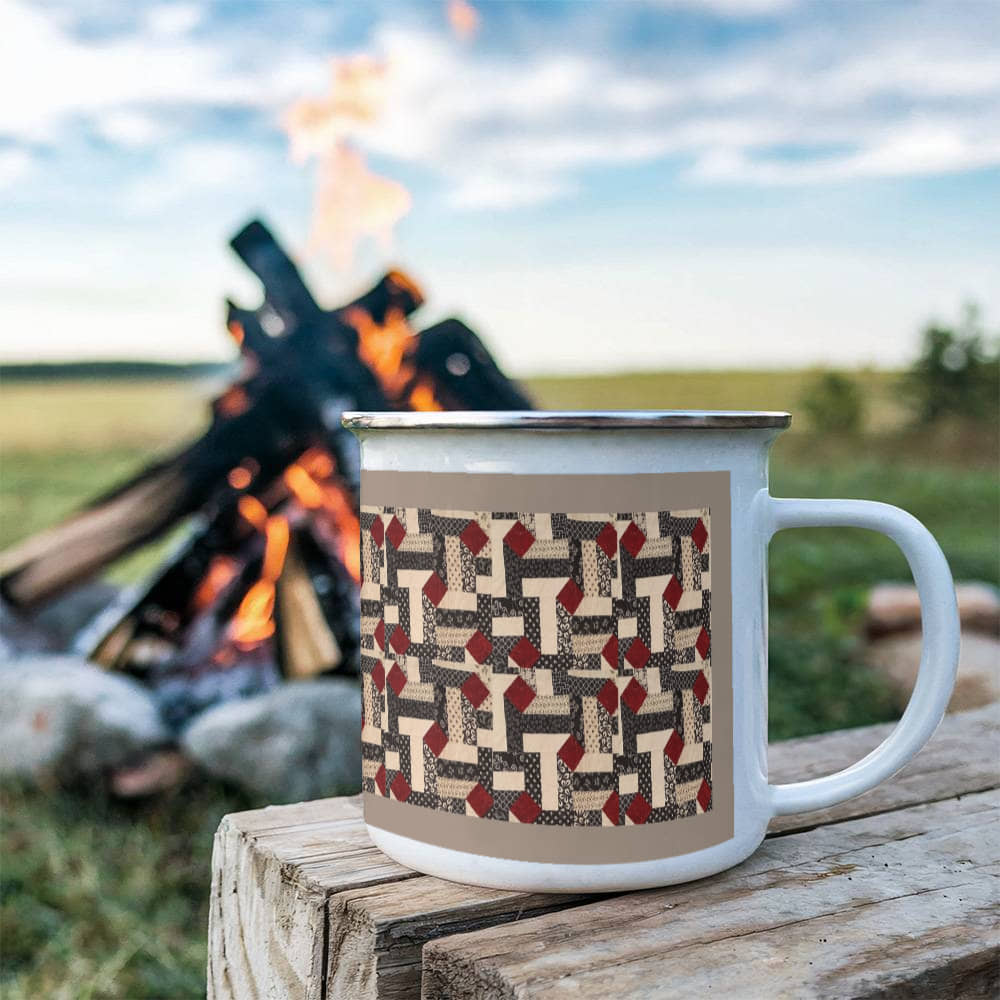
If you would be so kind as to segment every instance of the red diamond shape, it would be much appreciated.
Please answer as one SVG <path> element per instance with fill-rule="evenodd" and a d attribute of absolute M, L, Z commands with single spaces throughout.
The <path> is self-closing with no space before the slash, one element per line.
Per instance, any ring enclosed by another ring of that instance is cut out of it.
<path fill-rule="evenodd" d="M 614 525 L 608 522 L 598 535 L 596 540 L 598 545 L 605 553 L 609 559 L 614 559 L 617 553 L 618 543 L 618 537 Z"/>
<path fill-rule="evenodd" d="M 652 810 L 651 806 L 639 792 L 633 798 L 629 806 L 626 811 L 626 816 L 635 824 L 640 825 L 646 822 Z"/>
<path fill-rule="evenodd" d="M 437 572 L 432 572 L 425 584 L 423 588 L 423 592 L 435 607 L 438 606 L 443 597 L 447 591 L 447 586 Z"/>
<path fill-rule="evenodd" d="M 617 687 L 614 681 L 609 679 L 603 686 L 597 695 L 597 699 L 609 714 L 614 714 L 618 707 L 618 692 Z"/>
<path fill-rule="evenodd" d="M 412 789 L 403 774 L 400 771 L 393 780 L 390 787 L 393 796 L 399 801 L 403 802 L 407 800 L 411 793 Z"/>
<path fill-rule="evenodd" d="M 672 609 L 676 611 L 683 593 L 683 589 L 676 577 L 672 575 L 662 595 L 664 600 Z"/>
<path fill-rule="evenodd" d="M 475 661 L 480 664 L 484 662 L 492 650 L 492 644 L 478 629 L 470 638 L 466 644 L 465 648 L 472 656 Z"/>
<path fill-rule="evenodd" d="M 406 685 L 407 681 L 407 677 L 401 669 L 398 664 L 394 664 L 388 675 L 388 682 L 397 696 L 399 696 Z"/>
<path fill-rule="evenodd" d="M 466 801 L 477 815 L 481 817 L 485 816 L 489 811 L 494 801 L 492 797 L 481 784 L 477 783 L 466 797 Z"/>
<path fill-rule="evenodd" d="M 380 516 L 376 516 L 371 528 L 371 535 L 377 547 L 381 548 L 383 543 L 385 530 L 384 525 Z"/>
<path fill-rule="evenodd" d="M 521 677 L 517 677 L 507 688 L 504 695 L 507 700 L 519 711 L 523 713 L 536 696 L 534 690 Z"/>
<path fill-rule="evenodd" d="M 518 556 L 523 557 L 534 543 L 535 539 L 529 530 L 518 520 L 504 537 L 504 541 Z"/>
<path fill-rule="evenodd" d="M 396 516 L 393 516 L 386 532 L 387 537 L 394 547 L 398 550 L 402 542 L 406 535 L 406 530 Z"/>
<path fill-rule="evenodd" d="M 647 696 L 646 690 L 633 677 L 621 695 L 621 700 L 634 714 L 638 713 Z"/>
<path fill-rule="evenodd" d="M 620 804 L 618 792 L 612 792 L 602 809 L 603 814 L 615 825 L 618 825 L 620 821 Z"/>
<path fill-rule="evenodd" d="M 694 683 L 692 690 L 699 703 L 704 704 L 706 698 L 709 690 L 709 683 L 704 672 L 700 671 Z"/>
<path fill-rule="evenodd" d="M 621 538 L 621 544 L 630 554 L 633 558 L 637 557 L 646 540 L 646 536 L 642 531 L 634 522 L 631 522 Z"/>
<path fill-rule="evenodd" d="M 704 779 L 699 788 L 697 795 L 697 800 L 703 811 L 707 811 L 712 800 L 712 789 Z"/>
<path fill-rule="evenodd" d="M 583 592 L 574 580 L 570 578 L 557 595 L 557 599 L 570 614 L 574 614 L 582 601 L 584 596 Z"/>
<path fill-rule="evenodd" d="M 527 792 L 523 792 L 510 807 L 510 810 L 521 823 L 529 824 L 534 822 L 541 813 L 541 808 L 532 798 Z"/>
<path fill-rule="evenodd" d="M 692 531 L 691 537 L 698 550 L 702 551 L 708 538 L 708 532 L 702 520 L 700 517 Z"/>
<path fill-rule="evenodd" d="M 671 735 L 664 748 L 664 753 L 676 766 L 684 748 L 684 741 L 675 729 Z"/>
<path fill-rule="evenodd" d="M 465 528 L 460 534 L 459 538 L 474 555 L 478 555 L 485 544 L 489 541 L 489 537 L 483 530 L 477 521 L 471 519 Z"/>
<path fill-rule="evenodd" d="M 405 631 L 402 627 L 397 625 L 394 629 L 389 641 L 390 647 L 399 655 L 403 655 L 410 646 L 410 640 Z"/>
<path fill-rule="evenodd" d="M 385 649 L 385 624 L 384 620 L 380 620 L 374 631 L 374 638 L 380 649 Z"/>
<path fill-rule="evenodd" d="M 710 637 L 708 632 L 702 627 L 696 642 L 696 649 L 703 660 L 707 658 L 710 647 Z"/>
<path fill-rule="evenodd" d="M 436 721 L 429 728 L 425 734 L 423 742 L 428 746 L 435 757 L 439 756 L 448 742 L 448 738 Z"/>
<path fill-rule="evenodd" d="M 612 635 L 602 650 L 602 655 L 611 666 L 617 669 L 618 663 L 618 636 Z"/>
<path fill-rule="evenodd" d="M 509 653 L 510 658 L 522 669 L 530 669 L 535 665 L 540 657 L 540 654 L 533 645 L 526 637 L 522 637 L 514 646 Z"/>
<path fill-rule="evenodd" d="M 579 764 L 584 754 L 584 749 L 571 734 L 559 750 L 558 755 L 570 770 L 575 770 Z"/>
<path fill-rule="evenodd" d="M 482 703 L 489 695 L 490 691 L 477 674 L 472 674 L 463 684 L 461 688 L 462 693 L 473 706 L 478 709 Z"/>
<path fill-rule="evenodd" d="M 380 692 L 384 691 L 385 681 L 385 670 L 381 661 L 378 661 L 373 669 L 371 674 L 373 682 L 379 691 Z"/>
<path fill-rule="evenodd" d="M 642 641 L 638 638 L 634 638 L 626 651 L 625 658 L 634 669 L 642 669 L 648 661 L 651 655 L 650 651 Z"/>
<path fill-rule="evenodd" d="M 374 779 L 376 786 L 382 796 L 386 796 L 386 770 L 384 765 L 380 765 Z"/>

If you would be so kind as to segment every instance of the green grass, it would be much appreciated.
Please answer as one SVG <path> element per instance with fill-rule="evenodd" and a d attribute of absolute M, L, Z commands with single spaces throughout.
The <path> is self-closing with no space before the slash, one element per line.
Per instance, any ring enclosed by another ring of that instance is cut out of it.
<path fill-rule="evenodd" d="M 203 993 L 211 835 L 223 813 L 255 804 L 231 790 L 193 778 L 180 790 L 147 803 L 113 803 L 101 790 L 35 789 L 9 784 L 1 791 L 2 894 L 0 898 L 0 992 L 5 997 L 189 997 Z M 917 434 L 906 429 L 906 414 L 894 397 L 895 375 L 868 371 L 860 375 L 869 400 L 870 434 L 860 441 L 832 440 L 797 421 L 773 450 L 772 493 L 782 496 L 836 496 L 878 499 L 902 506 L 924 521 L 939 539 L 957 578 L 998 581 L 997 443 L 995 429 L 945 426 Z M 194 383 L 60 382 L 7 385 L 0 394 L 0 545 L 6 545 L 57 520 L 202 424 L 206 410 L 191 403 L 203 388 Z M 867 587 L 882 579 L 909 579 L 905 563 L 890 541 L 867 532 L 823 529 L 783 532 L 770 551 L 770 734 L 780 738 L 889 719 L 898 712 L 883 682 L 863 665 L 858 633 Z M 785 408 L 794 410 L 813 373 L 669 373 L 587 379 L 532 379 L 528 386 L 547 408 Z M 146 554 L 119 568 L 119 575 L 132 576 L 153 557 Z"/>

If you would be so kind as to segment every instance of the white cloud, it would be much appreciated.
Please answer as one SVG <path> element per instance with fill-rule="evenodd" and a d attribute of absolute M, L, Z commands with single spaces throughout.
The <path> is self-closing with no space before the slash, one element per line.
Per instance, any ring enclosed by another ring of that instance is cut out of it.
<path fill-rule="evenodd" d="M 361 137 L 371 151 L 436 169 L 453 187 L 452 203 L 462 208 L 518 206 L 560 196 L 580 187 L 579 174 L 592 166 L 649 163 L 677 158 L 691 181 L 782 185 L 960 171 L 1000 163 L 1000 60 L 977 39 L 983 27 L 961 11 L 941 31 L 904 11 L 883 23 L 845 23 L 841 32 L 807 22 L 805 27 L 790 26 L 776 38 L 727 55 L 705 49 L 677 64 L 663 60 L 654 69 L 629 67 L 611 54 L 540 49 L 523 60 L 484 53 L 421 29 L 385 25 L 375 34 L 374 47 L 389 60 L 396 87 L 389 111 Z M 724 0 L 694 0 L 718 11 L 777 11 L 791 5 L 763 0 L 746 5 Z M 783 158 L 775 147 L 791 147 Z"/>
<path fill-rule="evenodd" d="M 25 150 L 18 148 L 0 149 L 0 189 L 10 186 L 27 174 L 32 164 L 32 156 Z"/>
<path fill-rule="evenodd" d="M 227 38 L 192 39 L 185 33 L 198 22 L 198 8 L 182 4 L 153 8 L 140 31 L 99 41 L 76 39 L 52 13 L 14 0 L 0 0 L 0 35 L 7 43 L 0 65 L 0 91 L 8 96 L 0 104 L 0 133 L 29 142 L 58 142 L 61 131 L 80 116 L 108 135 L 120 132 L 126 145 L 138 135 L 134 120 L 122 130 L 122 113 L 154 115 L 169 107 L 244 107 L 276 111 L 293 98 L 304 82 L 322 78 L 322 61 L 303 55 L 295 61 L 295 69 L 264 59 L 251 72 L 234 68 Z"/>
<path fill-rule="evenodd" d="M 774 27 L 767 35 L 727 46 L 693 43 L 688 50 L 661 57 L 600 46 L 584 31 L 574 35 L 575 8 L 568 8 L 564 35 L 541 36 L 529 50 L 454 43 L 443 24 L 435 31 L 397 15 L 373 30 L 370 48 L 391 63 L 392 88 L 387 112 L 359 136 L 367 150 L 436 174 L 444 181 L 450 203 L 463 209 L 518 207 L 566 196 L 584 187 L 582 176 L 589 168 L 673 161 L 691 182 L 784 185 L 960 171 L 1000 163 L 1000 62 L 988 40 L 996 16 L 991 5 L 865 5 L 848 8 L 803 5 L 791 0 L 660 0 L 652 5 L 667 20 L 683 9 L 726 19 L 767 16 Z M 268 57 L 247 70 L 234 62 L 242 50 L 226 32 L 196 33 L 205 10 L 182 0 L 153 7 L 134 32 L 98 41 L 76 39 L 52 13 L 14 0 L 0 0 L 0 36 L 14 41 L 0 67 L 0 88 L 18 98 L 0 103 L 0 133 L 30 143 L 55 143 L 81 119 L 109 141 L 129 149 L 179 141 L 168 115 L 178 109 L 251 109 L 275 116 L 295 98 L 321 94 L 328 81 L 327 61 L 304 54 L 293 32 L 269 45 Z M 188 169 L 188 182 L 209 191 L 217 183 L 213 173 Z M 584 16 L 613 18 L 626 6 Z M 170 179 L 158 178 L 150 184 L 166 190 Z"/>
<path fill-rule="evenodd" d="M 198 4 L 179 2 L 161 4 L 152 8 L 147 14 L 145 19 L 146 27 L 150 34 L 173 36 L 188 34 L 203 21 L 204 11 Z"/>

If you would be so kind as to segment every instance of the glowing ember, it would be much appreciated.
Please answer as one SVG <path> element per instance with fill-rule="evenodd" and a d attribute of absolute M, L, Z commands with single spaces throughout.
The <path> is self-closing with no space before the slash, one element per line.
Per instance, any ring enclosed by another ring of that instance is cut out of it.
<path fill-rule="evenodd" d="M 246 468 L 242 466 L 237 466 L 228 473 L 227 479 L 230 485 L 235 489 L 242 490 L 249 486 L 253 478 L 251 472 Z"/>
<path fill-rule="evenodd" d="M 447 7 L 447 15 L 449 23 L 455 35 L 463 41 L 467 41 L 474 37 L 480 27 L 480 16 L 476 9 L 466 0 L 448 0 Z"/>
<path fill-rule="evenodd" d="M 195 611 L 201 611 L 211 606 L 222 592 L 235 577 L 238 571 L 238 566 L 235 560 L 227 556 L 220 555 L 213 558 L 210 563 L 207 573 L 198 586 L 192 598 L 192 606 Z"/>
<path fill-rule="evenodd" d="M 238 501 L 237 508 L 241 516 L 259 531 L 265 531 L 268 518 L 267 510 L 257 498 L 249 495 L 244 495 Z"/>
<path fill-rule="evenodd" d="M 283 478 L 290 491 L 307 509 L 317 509 L 323 505 L 323 493 L 321 488 L 307 471 L 300 465 L 296 463 L 286 469 Z"/>
<path fill-rule="evenodd" d="M 245 390 L 238 386 L 234 386 L 226 391 L 217 401 L 218 410 L 225 417 L 236 417 L 246 412 L 250 406 L 250 400 Z"/>

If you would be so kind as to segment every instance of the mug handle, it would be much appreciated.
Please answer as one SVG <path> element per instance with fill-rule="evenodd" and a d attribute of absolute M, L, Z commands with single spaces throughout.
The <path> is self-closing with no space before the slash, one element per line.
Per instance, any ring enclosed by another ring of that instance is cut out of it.
<path fill-rule="evenodd" d="M 763 490 L 757 499 L 763 500 L 763 518 L 767 542 L 779 530 L 795 527 L 834 526 L 866 528 L 886 535 L 899 546 L 911 569 L 920 600 L 923 635 L 921 659 L 914 689 L 899 723 L 880 745 L 856 764 L 825 777 L 786 784 L 769 785 L 770 806 L 774 816 L 826 808 L 867 791 L 895 773 L 913 757 L 929 739 L 943 717 L 952 692 L 957 669 L 960 641 L 960 625 L 953 581 L 946 559 L 932 535 L 916 518 L 896 507 L 878 502 L 855 500 L 775 499 Z"/>

